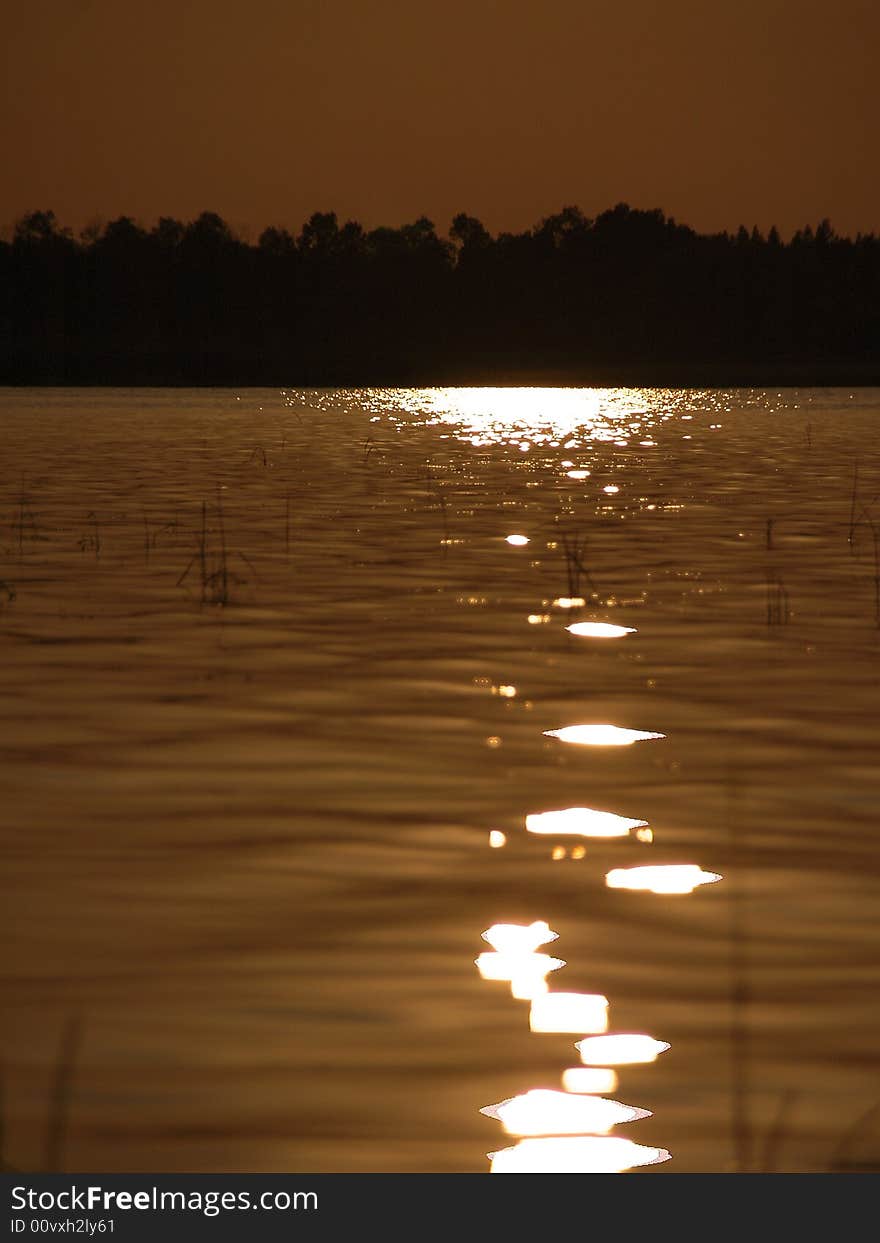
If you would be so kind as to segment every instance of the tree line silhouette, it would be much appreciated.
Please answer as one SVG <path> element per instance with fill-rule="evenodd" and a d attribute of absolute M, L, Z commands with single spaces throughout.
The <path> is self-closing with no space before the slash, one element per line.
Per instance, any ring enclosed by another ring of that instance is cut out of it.
<path fill-rule="evenodd" d="M 426 217 L 399 228 L 365 229 L 330 212 L 313 214 L 297 236 L 274 226 L 249 245 L 213 212 L 186 223 L 164 217 L 149 231 L 125 216 L 74 236 L 49 210 L 30 213 L 17 223 L 10 241 L 0 243 L 0 383 L 335 385 L 528 382 L 701 384 L 870 383 L 880 382 L 880 238 L 873 234 L 840 238 L 827 220 L 799 231 L 785 244 L 776 230 L 702 235 L 655 210 L 637 210 L 622 203 L 592 219 L 570 206 L 523 233 L 491 235 L 478 219 L 460 213 L 444 239 Z"/>

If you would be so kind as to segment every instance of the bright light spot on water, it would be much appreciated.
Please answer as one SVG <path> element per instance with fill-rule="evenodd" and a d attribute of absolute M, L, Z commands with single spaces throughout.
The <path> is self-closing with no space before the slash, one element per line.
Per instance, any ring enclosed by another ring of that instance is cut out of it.
<path fill-rule="evenodd" d="M 497 688 L 497 692 L 501 697 L 508 698 L 512 698 L 516 696 L 517 692 L 517 688 L 512 685 L 501 685 Z"/>
<path fill-rule="evenodd" d="M 562 1135 L 569 1134 L 607 1134 L 613 1126 L 651 1117 L 651 1111 L 627 1105 L 598 1096 L 579 1096 L 548 1089 L 534 1089 L 523 1094 L 481 1109 L 480 1113 L 498 1120 L 508 1134 L 519 1136 Z"/>
<path fill-rule="evenodd" d="M 608 623 L 592 622 L 573 623 L 565 628 L 570 632 L 579 637 L 608 638 L 622 637 L 628 634 L 636 632 L 634 628 L 621 626 Z"/>
<path fill-rule="evenodd" d="M 559 608 L 568 609 L 580 607 L 584 606 L 586 602 L 583 597 L 561 597 L 553 600 L 553 606 Z"/>
<path fill-rule="evenodd" d="M 552 848 L 551 855 L 551 859 L 554 861 L 560 861 L 565 859 L 567 853 L 565 847 L 557 845 Z"/>
<path fill-rule="evenodd" d="M 530 971 L 524 971 L 512 978 L 510 982 L 511 996 L 517 1000 L 532 1001 L 535 997 L 547 993 L 549 989 L 546 978 Z"/>
<path fill-rule="evenodd" d="M 514 997 L 523 1000 L 530 1000 L 547 991 L 546 975 L 565 966 L 565 960 L 557 959 L 545 954 L 510 951 L 502 953 L 491 951 L 480 954 L 474 961 L 483 980 L 507 982 L 511 984 Z"/>
<path fill-rule="evenodd" d="M 571 849 L 571 858 L 574 860 L 582 860 L 586 855 L 586 851 L 585 847 L 581 845 L 577 845 Z"/>
<path fill-rule="evenodd" d="M 582 807 L 574 807 L 562 810 L 526 815 L 526 830 L 532 833 L 550 835 L 568 835 L 605 838 L 627 836 L 631 829 L 648 824 L 643 820 L 628 819 L 615 814 Z"/>
<path fill-rule="evenodd" d="M 481 934 L 482 938 L 496 950 L 503 953 L 513 952 L 522 953 L 529 953 L 548 943 L 558 939 L 558 933 L 552 930 L 545 921 L 535 921 L 528 925 L 506 924 L 494 924 Z"/>
<path fill-rule="evenodd" d="M 564 1070 L 562 1077 L 562 1083 L 565 1091 L 573 1093 L 595 1093 L 602 1094 L 616 1091 L 618 1086 L 618 1077 L 616 1072 L 609 1068 L 575 1067 Z"/>
<path fill-rule="evenodd" d="M 653 829 L 649 828 L 641 828 L 636 831 L 636 837 L 640 842 L 648 844 L 652 843 L 654 839 Z"/>
<path fill-rule="evenodd" d="M 589 470 L 581 470 L 573 469 L 566 472 L 567 477 L 576 480 L 583 480 L 589 477 L 591 473 Z"/>
<path fill-rule="evenodd" d="M 509 1148 L 487 1154 L 491 1162 L 491 1173 L 616 1173 L 636 1166 L 659 1163 L 670 1159 L 669 1151 L 636 1144 L 620 1137 L 591 1137 L 528 1138 Z"/>
<path fill-rule="evenodd" d="M 556 1033 L 587 1032 L 606 1032 L 608 1023 L 608 999 L 601 995 L 579 993 L 551 992 L 542 997 L 535 998 L 530 1009 L 530 1030 L 534 1032 Z"/>
<path fill-rule="evenodd" d="M 529 624 L 532 625 L 547 624 L 550 620 L 550 614 L 530 614 L 527 619 Z"/>
<path fill-rule="evenodd" d="M 658 1055 L 672 1047 L 666 1042 L 659 1041 L 647 1035 L 626 1033 L 590 1037 L 576 1043 L 575 1047 L 579 1050 L 583 1062 L 588 1065 L 611 1066 L 617 1065 L 649 1063 L 655 1061 Z"/>
<path fill-rule="evenodd" d="M 545 736 L 554 737 L 564 742 L 580 745 L 605 746 L 628 746 L 638 741 L 664 738 L 665 734 L 626 729 L 607 724 L 584 724 L 565 727 L 557 730 L 543 731 Z"/>
<path fill-rule="evenodd" d="M 705 871 L 696 865 L 650 865 L 624 869 L 620 868 L 611 870 L 606 875 L 606 883 L 609 888 L 613 888 L 648 891 L 658 894 L 684 894 L 692 892 L 699 885 L 714 883 L 722 879 L 721 875 Z"/>
<path fill-rule="evenodd" d="M 501 746 L 501 738 L 498 736 L 491 736 L 486 738 L 486 745 L 491 749 L 496 749 Z"/>
<path fill-rule="evenodd" d="M 511 534 L 506 537 L 506 541 L 509 545 L 516 546 L 526 546 L 529 542 L 529 537 L 521 534 Z"/>
<path fill-rule="evenodd" d="M 506 845 L 507 839 L 506 835 L 500 830 L 491 830 L 489 834 L 489 844 L 491 848 L 496 849 L 502 848 Z"/>
<path fill-rule="evenodd" d="M 616 485 L 607 485 L 602 488 L 604 493 L 611 495 L 619 492 L 619 487 Z"/>

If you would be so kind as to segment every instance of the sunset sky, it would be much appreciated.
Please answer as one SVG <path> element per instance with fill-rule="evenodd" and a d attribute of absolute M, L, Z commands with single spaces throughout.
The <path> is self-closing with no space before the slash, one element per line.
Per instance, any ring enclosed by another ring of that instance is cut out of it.
<path fill-rule="evenodd" d="M 331 210 L 374 227 L 428 215 L 443 233 L 459 210 L 480 217 L 492 231 L 522 229 L 569 203 L 591 216 L 619 201 L 662 210 L 703 231 L 776 224 L 784 236 L 827 215 L 839 232 L 880 231 L 880 175 L 876 153 L 880 114 L 876 61 L 880 44 L 880 7 L 875 0 L 843 0 L 834 6 L 809 0 L 627 0 L 557 0 L 552 6 L 531 0 L 247 0 L 44 0 L 12 7 L 4 14 L 0 114 L 3 155 L 0 225 L 5 231 L 25 211 L 49 208 L 74 229 L 126 213 L 149 225 L 161 214 L 188 219 L 209 208 L 253 238 L 269 223 L 296 230 L 314 210 Z"/>

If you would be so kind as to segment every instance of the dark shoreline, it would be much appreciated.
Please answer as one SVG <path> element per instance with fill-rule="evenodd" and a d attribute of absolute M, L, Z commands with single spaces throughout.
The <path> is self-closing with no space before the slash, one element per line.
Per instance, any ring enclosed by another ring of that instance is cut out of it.
<path fill-rule="evenodd" d="M 657 211 L 618 205 L 592 220 L 571 206 L 521 234 L 492 237 L 479 221 L 461 213 L 443 238 L 426 217 L 396 229 L 365 230 L 354 220 L 341 225 L 334 213 L 315 213 L 296 236 L 276 228 L 266 229 L 255 246 L 238 238 L 222 219 L 209 211 L 188 223 L 165 218 L 150 232 L 125 217 L 76 239 L 48 212 L 35 212 L 18 223 L 11 243 L 0 242 L 0 384 L 12 385 L 359 387 L 525 385 L 676 387 L 818 387 L 880 384 L 880 237 L 838 237 L 827 220 L 783 242 L 775 230 L 704 236 Z"/>

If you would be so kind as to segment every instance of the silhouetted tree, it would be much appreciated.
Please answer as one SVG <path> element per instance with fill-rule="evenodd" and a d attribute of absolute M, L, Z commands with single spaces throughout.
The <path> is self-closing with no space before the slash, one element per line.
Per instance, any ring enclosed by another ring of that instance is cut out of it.
<path fill-rule="evenodd" d="M 46 210 L 30 212 L 16 223 L 10 243 L 0 242 L 0 381 L 355 383 L 497 379 L 529 372 L 597 382 L 766 382 L 880 379 L 880 241 L 872 234 L 842 239 L 827 220 L 801 228 L 786 245 L 775 227 L 701 236 L 657 209 L 643 210 L 619 203 L 592 220 L 570 205 L 523 232 L 492 235 L 476 217 L 458 213 L 444 239 L 428 217 L 366 232 L 356 220 L 340 224 L 335 212 L 314 212 L 297 235 L 279 226 L 265 229 L 254 246 L 243 242 L 217 214 L 205 211 L 188 223 L 164 217 L 149 231 L 127 216 L 86 228 L 77 240 Z"/>

